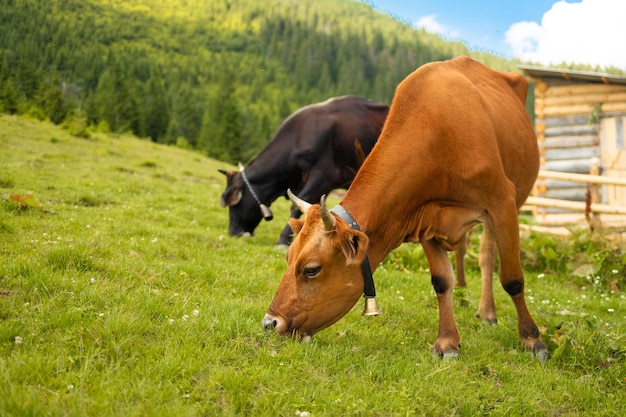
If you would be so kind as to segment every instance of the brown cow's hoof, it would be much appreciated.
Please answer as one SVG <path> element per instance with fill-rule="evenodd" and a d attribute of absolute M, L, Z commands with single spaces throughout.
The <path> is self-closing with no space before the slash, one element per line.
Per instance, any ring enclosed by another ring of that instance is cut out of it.
<path fill-rule="evenodd" d="M 535 352 L 534 350 L 532 353 L 533 358 L 537 358 L 541 363 L 545 363 L 549 358 L 549 352 L 547 348 L 546 349 L 540 350 Z"/>
<path fill-rule="evenodd" d="M 460 352 L 458 351 L 451 351 L 444 353 L 442 357 L 443 360 L 458 360 L 460 357 Z"/>
<path fill-rule="evenodd" d="M 533 358 L 537 358 L 541 363 L 545 363 L 549 358 L 549 351 L 545 344 L 541 341 L 540 340 L 530 349 Z"/>
<path fill-rule="evenodd" d="M 526 349 L 530 350 L 531 354 L 533 358 L 537 358 L 541 363 L 545 363 L 545 362 L 549 357 L 549 351 L 547 347 L 540 338 L 527 338 L 522 340 L 522 344 Z"/>
<path fill-rule="evenodd" d="M 441 358 L 446 359 L 457 359 L 460 355 L 460 349 L 461 345 L 460 343 L 451 341 L 452 340 L 441 339 L 436 342 L 432 349 L 433 354 Z"/>
<path fill-rule="evenodd" d="M 432 355 L 434 358 L 438 358 L 444 360 L 450 360 L 459 359 L 460 357 L 460 351 L 458 350 L 451 350 L 444 352 L 438 352 L 434 347 L 432 351 Z"/>
<path fill-rule="evenodd" d="M 475 316 L 484 322 L 488 324 L 493 326 L 497 325 L 497 318 L 495 317 L 488 317 L 484 318 L 482 317 L 477 313 Z"/>
<path fill-rule="evenodd" d="M 480 319 L 485 322 L 491 325 L 496 325 L 497 323 L 497 317 L 494 315 L 483 313 L 481 315 L 481 311 L 477 311 L 475 315 L 475 317 Z"/>

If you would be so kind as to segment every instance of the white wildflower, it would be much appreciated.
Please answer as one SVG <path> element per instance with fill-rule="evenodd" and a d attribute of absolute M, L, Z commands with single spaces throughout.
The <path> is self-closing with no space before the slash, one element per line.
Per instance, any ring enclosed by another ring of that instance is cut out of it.
<path fill-rule="evenodd" d="M 196 309 L 197 310 L 195 310 L 192 312 L 193 316 L 198 316 L 200 313 L 200 311 Z"/>
<path fill-rule="evenodd" d="M 187 315 L 183 315 L 182 318 L 183 322 L 184 321 L 188 320 L 189 316 Z"/>
<path fill-rule="evenodd" d="M 19 336 L 15 336 L 15 344 L 18 345 L 22 345 L 23 341 L 22 337 Z"/>

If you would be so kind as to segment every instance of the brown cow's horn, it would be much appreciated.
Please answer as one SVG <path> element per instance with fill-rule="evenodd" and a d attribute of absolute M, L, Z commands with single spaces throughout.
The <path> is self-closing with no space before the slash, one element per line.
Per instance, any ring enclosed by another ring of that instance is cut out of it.
<path fill-rule="evenodd" d="M 326 195 L 323 195 L 320 200 L 320 212 L 324 225 L 326 231 L 333 231 L 336 225 L 336 220 L 331 214 L 326 206 Z"/>
<path fill-rule="evenodd" d="M 311 204 L 299 198 L 288 189 L 287 192 L 289 198 L 303 214 L 306 214 L 311 205 Z"/>

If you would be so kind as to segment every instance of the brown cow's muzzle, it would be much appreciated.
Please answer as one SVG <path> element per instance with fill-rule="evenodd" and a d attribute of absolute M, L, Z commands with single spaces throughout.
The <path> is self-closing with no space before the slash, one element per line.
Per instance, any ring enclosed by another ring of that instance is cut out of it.
<path fill-rule="evenodd" d="M 274 317 L 269 314 L 266 314 L 263 319 L 262 321 L 262 325 L 265 331 L 270 332 L 273 328 L 277 333 L 279 332 L 278 327 L 284 327 L 284 320 L 277 318 Z"/>
<path fill-rule="evenodd" d="M 283 318 L 271 316 L 268 312 L 264 317 L 262 321 L 262 325 L 265 331 L 270 332 L 273 328 L 278 335 L 287 335 L 288 331 L 286 322 Z M 299 339 L 300 341 L 305 343 L 310 342 L 311 336 L 306 334 L 300 333 L 296 331 L 292 331 L 292 335 L 295 339 Z"/>

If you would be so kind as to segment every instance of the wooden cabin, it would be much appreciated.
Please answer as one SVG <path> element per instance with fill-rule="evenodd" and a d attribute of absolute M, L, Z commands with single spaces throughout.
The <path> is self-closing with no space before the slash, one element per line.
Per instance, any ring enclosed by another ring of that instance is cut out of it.
<path fill-rule="evenodd" d="M 534 106 L 535 126 L 541 157 L 541 170 L 550 172 L 599 175 L 622 182 L 626 181 L 626 152 L 625 145 L 626 111 L 626 77 L 590 72 L 520 65 L 521 69 L 534 88 Z M 595 185 L 561 179 L 562 175 L 556 175 L 557 178 L 539 177 L 533 196 L 583 203 L 590 197 L 593 204 L 626 209 L 626 186 L 603 183 Z M 569 210 L 562 207 L 539 207 L 534 211 L 537 222 L 548 224 L 567 224 L 587 221 L 584 210 Z M 626 225 L 626 213 L 600 214 L 603 225 Z"/>

